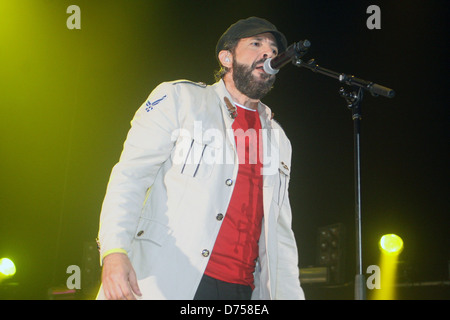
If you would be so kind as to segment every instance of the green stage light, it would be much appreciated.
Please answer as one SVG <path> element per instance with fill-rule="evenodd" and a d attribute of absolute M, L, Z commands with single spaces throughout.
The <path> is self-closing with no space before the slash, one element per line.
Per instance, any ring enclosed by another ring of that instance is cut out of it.
<path fill-rule="evenodd" d="M 0 278 L 13 276 L 16 272 L 16 268 L 13 262 L 13 261 L 8 258 L 3 258 L 1 259 L 0 260 Z"/>
<path fill-rule="evenodd" d="M 379 244 L 381 250 L 384 254 L 391 255 L 397 255 L 401 253 L 403 249 L 403 240 L 398 235 L 392 234 L 386 234 L 381 237 Z"/>

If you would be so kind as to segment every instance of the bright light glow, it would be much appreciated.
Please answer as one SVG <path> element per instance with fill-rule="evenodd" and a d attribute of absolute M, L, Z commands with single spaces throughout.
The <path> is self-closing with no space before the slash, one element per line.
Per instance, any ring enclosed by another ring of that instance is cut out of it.
<path fill-rule="evenodd" d="M 399 255 L 403 249 L 403 241 L 398 235 L 392 234 L 387 234 L 382 236 L 379 242 L 380 251 L 381 251 L 379 268 L 381 272 L 381 288 L 376 290 L 374 294 L 374 299 L 379 300 L 391 300 L 395 299 L 396 295 L 396 283 L 398 259 Z"/>
<path fill-rule="evenodd" d="M 0 274 L 3 276 L 8 277 L 13 276 L 16 272 L 16 268 L 13 262 L 13 261 L 8 258 L 3 258 L 1 259 L 0 260 Z"/>
<path fill-rule="evenodd" d="M 403 249 L 403 240 L 398 236 L 394 234 L 387 234 L 382 236 L 379 243 L 380 247 L 380 248 L 384 254 L 392 255 L 396 255 L 400 254 Z"/>

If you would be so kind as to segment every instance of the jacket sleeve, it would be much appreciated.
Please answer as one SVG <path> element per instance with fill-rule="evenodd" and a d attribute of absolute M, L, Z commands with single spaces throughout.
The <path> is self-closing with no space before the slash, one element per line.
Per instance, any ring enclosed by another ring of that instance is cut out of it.
<path fill-rule="evenodd" d="M 280 210 L 280 212 L 277 223 L 277 255 L 278 259 L 277 264 L 277 276 L 276 299 L 286 300 L 305 299 L 303 290 L 300 285 L 298 262 L 298 252 L 296 242 L 292 228 L 292 213 L 289 198 L 289 194 L 287 193 Z M 289 143 L 289 150 L 291 147 Z"/>
<path fill-rule="evenodd" d="M 119 162 L 113 168 L 107 188 L 100 216 L 100 225 L 98 237 L 99 248 L 101 257 L 110 252 L 114 252 L 118 249 L 123 252 L 129 252 L 130 246 L 147 192 L 154 182 L 156 174 L 161 166 L 169 157 L 174 144 L 174 138 L 172 134 L 178 127 L 178 106 L 177 99 L 173 85 L 169 83 L 163 83 L 156 88 L 138 110 L 131 122 L 131 127 L 128 133 Z"/>

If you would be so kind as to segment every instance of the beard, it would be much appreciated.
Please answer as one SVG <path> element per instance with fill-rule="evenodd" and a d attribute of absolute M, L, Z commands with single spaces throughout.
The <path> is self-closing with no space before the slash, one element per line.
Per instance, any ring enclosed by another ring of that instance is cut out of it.
<path fill-rule="evenodd" d="M 238 63 L 235 59 L 233 62 L 233 78 L 235 85 L 238 90 L 249 98 L 259 100 L 263 98 L 273 87 L 276 78 L 275 75 L 271 75 L 264 73 L 262 73 L 257 77 L 252 74 L 253 70 L 255 70 L 257 64 L 264 62 L 266 60 L 261 60 L 254 62 L 250 67 Z"/>

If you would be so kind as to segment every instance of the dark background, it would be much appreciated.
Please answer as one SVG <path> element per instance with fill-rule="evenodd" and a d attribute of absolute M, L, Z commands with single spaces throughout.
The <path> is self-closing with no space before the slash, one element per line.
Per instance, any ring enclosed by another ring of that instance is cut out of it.
<path fill-rule="evenodd" d="M 240 1 L 172 0 L 58 1 L 12 1 L 0 4 L 0 151 L 0 257 L 9 257 L 16 263 L 17 274 L 2 286 L 1 297 L 23 299 L 47 299 L 49 288 L 65 286 L 68 265 L 83 265 L 85 243 L 93 243 L 97 234 L 100 209 L 111 168 L 118 160 L 131 118 L 153 88 L 161 82 L 182 79 L 214 83 L 213 73 L 217 68 L 214 50 L 217 39 L 234 21 L 251 16 L 265 17 L 284 32 L 290 43 L 309 38 L 312 45 L 304 60 L 314 58 L 319 65 L 392 88 L 397 92 L 394 99 L 365 95 L 362 106 L 362 231 L 364 268 L 379 261 L 378 239 L 385 233 L 396 233 L 403 238 L 405 245 L 401 258 L 408 271 L 408 282 L 449 280 L 449 194 L 448 143 L 449 139 L 448 60 L 448 6 L 445 1 Z M 286 66 L 279 74 L 275 87 L 263 101 L 270 106 L 292 142 L 293 156 L 290 195 L 301 268 L 316 265 L 318 227 L 342 222 L 347 229 L 346 260 L 346 287 L 350 287 L 355 273 L 353 150 L 353 124 L 350 111 L 338 93 L 341 84 L 336 80 L 293 66 Z M 366 7 L 375 3 L 381 8 L 381 30 L 368 30 Z M 73 3 L 81 8 L 81 30 L 68 30 L 66 8 Z M 326 287 L 316 292 L 307 286 L 312 298 L 352 299 L 352 292 L 339 296 L 330 295 Z M 424 290 L 411 298 L 428 298 Z"/>

